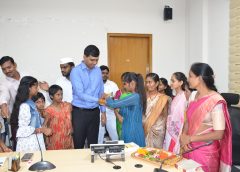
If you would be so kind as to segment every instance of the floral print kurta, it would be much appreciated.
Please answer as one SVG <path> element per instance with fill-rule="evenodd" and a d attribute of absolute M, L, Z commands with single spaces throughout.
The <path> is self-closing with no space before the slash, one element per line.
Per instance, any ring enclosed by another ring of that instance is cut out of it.
<path fill-rule="evenodd" d="M 72 149 L 73 147 L 72 131 L 71 116 L 71 104 L 70 104 L 66 102 L 62 102 L 61 104 L 61 108 L 59 111 L 53 106 L 52 105 L 46 108 L 46 111 L 48 115 L 47 117 L 48 119 L 47 126 L 52 129 L 52 135 L 46 138 L 47 149 L 50 150 L 68 149 Z"/>
<path fill-rule="evenodd" d="M 17 131 L 17 144 L 16 151 L 19 152 L 33 152 L 41 150 L 39 148 L 38 141 L 39 139 L 39 143 L 40 145 L 42 150 L 45 150 L 45 146 L 44 142 L 43 135 L 42 133 L 38 134 L 35 134 L 35 128 L 31 126 L 30 127 L 31 117 L 30 107 L 28 104 L 24 103 L 23 102 L 20 106 L 19 115 L 19 119 L 18 123 L 19 127 Z M 38 136 L 38 140 L 37 139 Z"/>

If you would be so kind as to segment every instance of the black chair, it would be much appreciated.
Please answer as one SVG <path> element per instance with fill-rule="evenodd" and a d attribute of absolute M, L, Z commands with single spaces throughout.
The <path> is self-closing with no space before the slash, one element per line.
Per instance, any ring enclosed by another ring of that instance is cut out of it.
<path fill-rule="evenodd" d="M 234 166 L 232 166 L 231 172 L 240 172 L 240 169 Z"/>
<path fill-rule="evenodd" d="M 232 153 L 233 165 L 240 165 L 240 108 L 232 105 L 237 105 L 239 102 L 240 95 L 239 94 L 229 93 L 223 93 L 221 94 L 226 101 L 228 106 L 228 110 L 230 115 L 232 127 Z M 234 170 L 240 171 L 234 167 L 233 167 L 232 171 L 236 171 Z"/>

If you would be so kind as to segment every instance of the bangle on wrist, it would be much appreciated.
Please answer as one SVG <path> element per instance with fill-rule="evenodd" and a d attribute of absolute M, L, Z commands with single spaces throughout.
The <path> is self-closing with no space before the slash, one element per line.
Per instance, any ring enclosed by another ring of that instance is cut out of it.
<path fill-rule="evenodd" d="M 192 139 L 190 135 L 189 137 L 189 143 L 193 142 L 192 141 Z"/>
<path fill-rule="evenodd" d="M 41 128 L 37 128 L 36 131 L 37 134 L 41 133 Z"/>

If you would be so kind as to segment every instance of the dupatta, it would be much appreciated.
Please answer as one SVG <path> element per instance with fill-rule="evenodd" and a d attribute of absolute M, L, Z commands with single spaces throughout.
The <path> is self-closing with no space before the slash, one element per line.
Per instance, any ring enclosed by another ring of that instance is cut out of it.
<path fill-rule="evenodd" d="M 154 125 L 161 114 L 168 101 L 168 98 L 170 98 L 166 95 L 158 93 L 159 94 L 158 96 L 158 100 L 155 105 L 156 106 L 152 107 L 150 114 L 147 116 L 144 124 L 144 130 L 145 136 L 148 134 L 152 126 Z"/>
<path fill-rule="evenodd" d="M 182 132 L 182 130 L 184 122 L 184 116 L 186 105 L 186 98 L 184 92 L 179 92 L 174 98 L 171 104 L 171 107 L 170 112 L 168 115 L 167 121 L 167 125 L 166 134 L 163 147 L 165 150 L 170 151 L 175 153 L 179 153 L 180 151 L 180 142 L 179 138 Z"/>

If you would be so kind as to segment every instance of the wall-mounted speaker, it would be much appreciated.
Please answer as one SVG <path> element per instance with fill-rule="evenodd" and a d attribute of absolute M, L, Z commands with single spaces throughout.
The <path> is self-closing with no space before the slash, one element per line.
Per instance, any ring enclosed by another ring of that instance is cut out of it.
<path fill-rule="evenodd" d="M 171 20 L 172 18 L 172 8 L 168 6 L 165 6 L 164 9 L 164 20 Z"/>

